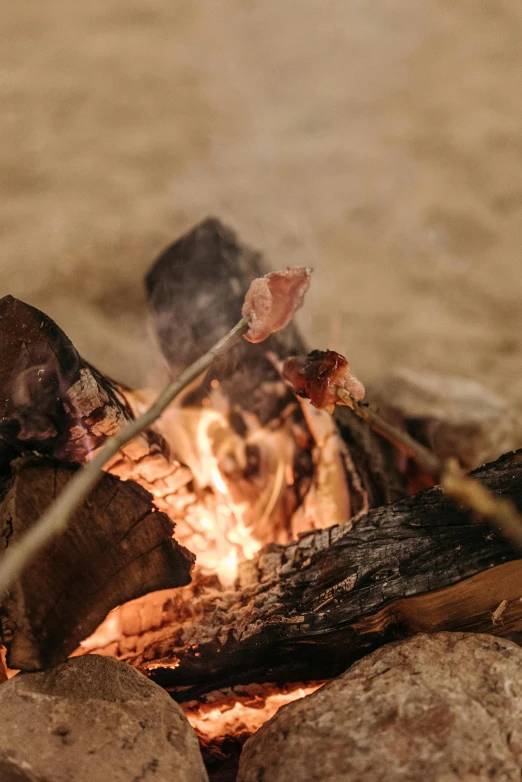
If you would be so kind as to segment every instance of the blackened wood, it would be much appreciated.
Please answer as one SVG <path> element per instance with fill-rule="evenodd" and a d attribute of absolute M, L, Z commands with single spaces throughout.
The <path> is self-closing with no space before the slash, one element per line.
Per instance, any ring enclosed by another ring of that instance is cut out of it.
<path fill-rule="evenodd" d="M 125 481 L 105 473 L 101 481 L 72 517 L 65 531 L 56 537 L 43 549 L 10 589 L 0 607 L 2 639 L 8 650 L 8 667 L 25 670 L 37 670 L 64 660 L 77 646 L 80 641 L 96 629 L 109 610 L 122 603 L 151 591 L 184 585 L 189 582 L 194 556 L 172 539 L 174 525 L 169 517 L 155 508 L 150 494 L 132 481 Z M 2 550 L 17 542 L 34 523 L 73 476 L 75 468 L 46 458 L 23 457 L 12 462 L 12 473 L 4 488 L 0 506 L 0 542 Z"/>
<path fill-rule="evenodd" d="M 161 348 L 173 372 L 179 372 L 206 352 L 240 320 L 243 301 L 252 280 L 266 273 L 260 254 L 239 243 L 234 232 L 216 219 L 209 218 L 172 244 L 156 261 L 146 277 L 147 294 Z M 276 417 L 293 396 L 289 393 L 281 395 L 271 393 L 261 384 L 280 383 L 280 374 L 266 355 L 271 352 L 278 358 L 305 351 L 305 346 L 295 326 L 291 323 L 286 329 L 272 336 L 262 344 L 254 345 L 243 340 L 208 373 L 208 380 L 218 378 L 222 384 L 222 389 L 229 400 L 257 414 L 263 424 Z"/>
<path fill-rule="evenodd" d="M 83 462 L 91 451 L 100 445 L 107 437 L 120 429 L 131 414 L 116 385 L 83 361 L 69 339 L 53 321 L 37 309 L 11 296 L 5 296 L 0 301 L 0 467 L 5 466 L 14 455 L 33 450 L 72 462 Z"/>
<path fill-rule="evenodd" d="M 190 586 L 172 598 L 164 626 L 139 638 L 121 638 L 126 650 L 121 656 L 149 671 L 154 680 L 170 689 L 178 700 L 195 698 L 203 692 L 243 682 L 262 681 L 300 681 L 332 677 L 347 668 L 351 662 L 382 643 L 421 630 L 469 630 L 510 635 L 522 630 L 522 564 L 515 549 L 486 525 L 473 523 L 469 514 L 445 499 L 440 488 L 436 487 L 371 512 L 356 523 L 315 532 L 285 546 L 270 545 L 241 569 L 238 591 L 220 592 L 209 589 L 193 594 L 188 617 L 185 607 Z M 522 451 L 508 454 L 474 473 L 492 490 L 522 506 Z M 499 620 L 493 614 L 504 599 L 508 603 Z"/>
<path fill-rule="evenodd" d="M 387 440 L 371 430 L 369 426 L 347 407 L 337 406 L 334 415 L 340 437 L 347 448 L 357 472 L 360 482 L 366 493 L 366 509 L 377 508 L 397 500 L 405 495 L 407 475 L 398 471 L 399 454 Z M 352 511 L 354 515 L 364 510 L 360 496 L 352 490 Z"/>

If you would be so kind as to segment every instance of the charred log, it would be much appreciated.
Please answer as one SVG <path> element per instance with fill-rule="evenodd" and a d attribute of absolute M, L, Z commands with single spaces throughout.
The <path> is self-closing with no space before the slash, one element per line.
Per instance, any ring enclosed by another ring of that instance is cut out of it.
<path fill-rule="evenodd" d="M 162 351 L 174 374 L 183 370 L 222 337 L 240 320 L 243 301 L 252 280 L 266 273 L 260 254 L 240 244 L 233 231 L 215 219 L 207 219 L 175 242 L 157 259 L 145 279 L 150 307 Z M 295 326 L 291 324 L 286 329 L 271 336 L 263 344 L 253 345 L 242 340 L 232 352 L 210 370 L 207 380 L 199 394 L 209 393 L 211 379 L 218 379 L 222 385 L 222 391 L 232 404 L 255 413 L 263 425 L 275 418 L 294 397 L 288 392 L 283 395 L 267 392 L 271 383 L 281 384 L 279 372 L 267 355 L 271 353 L 278 358 L 305 351 L 305 346 Z"/>
<path fill-rule="evenodd" d="M 121 428 L 131 413 L 116 384 L 99 373 L 81 358 L 64 332 L 47 316 L 33 307 L 9 295 L 0 299 L 0 468 L 6 465 L 14 455 L 33 450 L 71 462 L 81 462 L 109 436 Z"/>
<path fill-rule="evenodd" d="M 10 667 L 26 670 L 36 670 L 64 661 L 82 640 L 97 627 L 112 607 L 151 591 L 189 584 L 194 557 L 173 539 L 173 523 L 167 515 L 156 510 L 148 492 L 133 482 L 122 482 L 117 477 L 106 474 L 87 500 L 73 516 L 66 530 L 41 551 L 31 567 L 24 571 L 3 601 L 0 611 L 2 640 L 8 650 L 7 662 Z M 23 457 L 13 462 L 11 475 L 4 482 L 0 508 L 0 540 L 5 548 L 19 540 L 71 478 L 75 468 L 46 458 Z"/>
<path fill-rule="evenodd" d="M 313 532 L 285 546 L 266 546 L 255 559 L 242 565 L 236 591 L 220 591 L 215 588 L 179 590 L 163 608 L 163 626 L 137 637 L 120 627 L 120 641 L 112 645 L 110 652 L 146 669 L 154 680 L 168 688 L 178 700 L 191 700 L 208 691 L 244 682 L 261 681 L 290 682 L 332 677 L 346 669 L 350 663 L 385 642 L 421 631 L 450 630 L 480 631 L 509 636 L 522 631 L 522 605 L 520 598 L 522 564 L 511 545 L 493 533 L 488 526 L 472 522 L 469 514 L 446 500 L 438 486 L 388 506 L 373 510 L 351 527 L 347 525 Z M 522 507 L 522 451 L 506 455 L 474 473 L 485 485 Z"/>

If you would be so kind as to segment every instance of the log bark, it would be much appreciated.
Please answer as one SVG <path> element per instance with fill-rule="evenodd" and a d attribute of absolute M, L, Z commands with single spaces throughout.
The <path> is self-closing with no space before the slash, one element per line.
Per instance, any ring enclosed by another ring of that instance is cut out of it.
<path fill-rule="evenodd" d="M 119 430 L 132 415 L 125 399 L 114 382 L 99 373 L 81 358 L 64 332 L 47 316 L 35 308 L 9 295 L 0 299 L 0 468 L 5 467 L 15 455 L 34 450 L 69 462 L 84 462 L 90 453 L 109 436 Z"/>
<path fill-rule="evenodd" d="M 330 678 L 345 670 L 352 662 L 383 643 L 421 631 L 458 630 L 489 632 L 509 637 L 522 631 L 522 563 L 511 545 L 445 499 L 440 488 L 436 487 L 371 512 L 356 523 L 313 532 L 285 546 L 266 546 L 255 559 L 242 565 L 236 590 L 220 591 L 214 587 L 180 589 L 164 606 L 159 627 L 136 637 L 134 629 L 126 635 L 124 621 L 120 627 L 119 639 L 110 646 L 110 653 L 143 668 L 155 681 L 168 688 L 179 701 L 198 698 L 202 693 L 243 682 L 278 681 L 286 682 Z M 509 454 L 475 472 L 478 479 L 522 508 L 522 451 Z"/>
<path fill-rule="evenodd" d="M 1 635 L 8 652 L 7 661 L 10 669 L 37 670 L 65 660 L 82 639 L 94 631 L 112 607 L 152 591 L 189 584 L 194 557 L 172 538 L 174 525 L 167 515 L 156 510 L 148 493 L 137 484 L 106 474 L 87 500 L 73 516 L 66 530 L 40 552 L 30 568 L 26 569 L 4 599 L 0 609 Z M 13 462 L 11 475 L 3 480 L 0 508 L 0 541 L 5 548 L 18 540 L 42 513 L 73 475 L 74 467 L 45 458 L 23 457 Z"/>

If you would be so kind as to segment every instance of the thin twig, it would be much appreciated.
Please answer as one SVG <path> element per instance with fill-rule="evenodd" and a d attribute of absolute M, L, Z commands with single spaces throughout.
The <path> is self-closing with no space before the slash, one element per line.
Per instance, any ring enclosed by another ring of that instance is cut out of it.
<path fill-rule="evenodd" d="M 462 504 L 474 512 L 478 517 L 486 519 L 494 526 L 522 552 L 522 517 L 512 502 L 496 496 L 479 482 L 465 473 L 455 460 L 441 460 L 432 452 L 405 432 L 393 426 L 370 407 L 357 401 L 344 389 L 338 389 L 337 393 L 340 399 L 375 431 L 387 439 L 394 445 L 407 453 L 444 489 L 445 493 L 455 501 Z"/>
<path fill-rule="evenodd" d="M 108 439 L 92 460 L 76 473 L 59 496 L 19 542 L 10 545 L 7 551 L 0 561 L 0 598 L 41 548 L 46 545 L 51 538 L 64 530 L 72 514 L 102 477 L 105 464 L 124 446 L 157 420 L 172 401 L 180 393 L 218 358 L 232 348 L 248 329 L 250 317 L 244 317 L 212 348 L 189 367 L 176 379 L 169 384 L 150 407 L 139 417 L 127 425 L 116 435 Z"/>

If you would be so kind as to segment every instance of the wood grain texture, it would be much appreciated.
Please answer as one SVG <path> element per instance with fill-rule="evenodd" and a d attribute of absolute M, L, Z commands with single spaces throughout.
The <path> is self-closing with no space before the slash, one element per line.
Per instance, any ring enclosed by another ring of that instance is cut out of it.
<path fill-rule="evenodd" d="M 170 518 L 153 507 L 151 495 L 135 483 L 120 481 L 117 477 L 106 474 L 96 488 L 73 516 L 66 530 L 47 545 L 9 591 L 0 608 L 0 617 L 3 643 L 8 647 L 8 667 L 29 670 L 44 668 L 66 659 L 79 643 L 97 627 L 112 607 L 151 591 L 189 583 L 194 556 L 172 539 L 174 526 Z M 12 476 L 5 482 L 0 508 L 0 540 L 5 548 L 16 542 L 43 512 L 74 474 L 74 468 L 52 460 L 32 457 L 23 457 L 12 464 Z"/>

